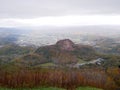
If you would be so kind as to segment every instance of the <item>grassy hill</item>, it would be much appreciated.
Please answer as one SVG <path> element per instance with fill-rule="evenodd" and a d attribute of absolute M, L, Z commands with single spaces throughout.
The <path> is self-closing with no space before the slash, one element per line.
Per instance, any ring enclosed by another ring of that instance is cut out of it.
<path fill-rule="evenodd" d="M 0 55 L 6 55 L 4 56 L 9 55 L 19 55 L 26 54 L 33 50 L 33 48 L 31 47 L 23 47 L 13 44 L 9 44 L 11 45 L 6 45 L 1 48 L 0 49 Z"/>

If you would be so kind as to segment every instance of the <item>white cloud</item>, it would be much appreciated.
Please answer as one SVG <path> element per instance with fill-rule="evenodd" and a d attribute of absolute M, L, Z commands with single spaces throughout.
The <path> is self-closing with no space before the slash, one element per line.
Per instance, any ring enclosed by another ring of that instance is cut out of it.
<path fill-rule="evenodd" d="M 120 14 L 120 0 L 0 0 L 0 18 L 36 18 L 44 16 L 53 16 L 76 15 L 81 15 L 98 14 Z"/>
<path fill-rule="evenodd" d="M 73 15 L 69 16 L 58 16 L 54 17 L 56 16 L 52 17 L 53 16 L 45 17 L 36 18 L 28 19 L 13 18 L 3 19 L 4 18 L 0 19 L 0 27 L 22 27 L 37 26 L 78 26 L 93 25 L 120 25 L 120 15 L 82 15 L 84 16 L 76 15 L 71 16 Z"/>

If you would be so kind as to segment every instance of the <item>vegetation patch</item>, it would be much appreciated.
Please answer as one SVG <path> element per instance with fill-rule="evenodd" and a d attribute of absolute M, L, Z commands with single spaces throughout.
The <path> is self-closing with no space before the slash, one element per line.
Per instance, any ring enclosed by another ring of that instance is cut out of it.
<path fill-rule="evenodd" d="M 20 88 L 16 89 L 4 88 L 0 88 L 0 90 L 64 90 L 66 89 L 56 88 L 51 87 L 47 88 L 43 87 L 45 88 Z"/>
<path fill-rule="evenodd" d="M 102 89 L 94 88 L 90 87 L 80 87 L 75 90 L 104 90 Z"/>

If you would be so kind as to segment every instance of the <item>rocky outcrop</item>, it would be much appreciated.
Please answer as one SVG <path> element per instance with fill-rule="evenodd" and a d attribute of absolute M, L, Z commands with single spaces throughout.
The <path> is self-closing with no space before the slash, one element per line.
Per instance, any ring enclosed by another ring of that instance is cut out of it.
<path fill-rule="evenodd" d="M 73 51 L 75 48 L 74 47 L 75 45 L 71 40 L 67 39 L 63 39 L 65 40 L 61 40 L 56 43 L 56 46 L 61 50 L 69 51 Z"/>

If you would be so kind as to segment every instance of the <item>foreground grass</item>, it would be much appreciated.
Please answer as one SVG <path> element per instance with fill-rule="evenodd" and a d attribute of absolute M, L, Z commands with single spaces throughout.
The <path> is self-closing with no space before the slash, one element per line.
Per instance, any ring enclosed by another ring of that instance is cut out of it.
<path fill-rule="evenodd" d="M 64 90 L 66 89 L 56 88 L 49 87 L 51 88 L 31 88 L 33 89 L 28 88 L 16 89 L 12 89 L 4 88 L 0 88 L 0 90 Z M 81 87 L 76 89 L 77 90 L 103 90 L 101 89 L 94 88 L 86 87 Z"/>
<path fill-rule="evenodd" d="M 33 88 L 29 89 L 31 88 L 26 88 L 16 89 L 12 89 L 4 88 L 0 88 L 0 90 L 64 90 L 66 89 L 54 88 L 50 87 L 48 88 Z"/>
<path fill-rule="evenodd" d="M 94 88 L 86 87 L 81 87 L 76 89 L 77 90 L 103 90 L 101 89 Z"/>

